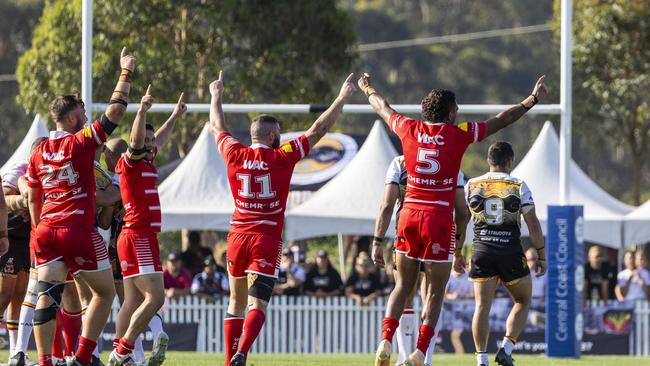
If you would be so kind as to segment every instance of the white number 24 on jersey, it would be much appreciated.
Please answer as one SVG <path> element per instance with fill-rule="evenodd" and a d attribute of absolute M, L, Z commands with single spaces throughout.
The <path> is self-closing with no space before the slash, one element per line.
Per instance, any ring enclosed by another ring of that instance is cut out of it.
<path fill-rule="evenodd" d="M 68 186 L 72 186 L 76 184 L 78 180 L 79 175 L 74 169 L 71 162 L 69 162 L 57 169 L 50 165 L 42 165 L 38 168 L 46 172 L 42 180 L 42 184 L 43 188 L 51 188 L 58 187 L 61 182 L 67 182 Z"/>

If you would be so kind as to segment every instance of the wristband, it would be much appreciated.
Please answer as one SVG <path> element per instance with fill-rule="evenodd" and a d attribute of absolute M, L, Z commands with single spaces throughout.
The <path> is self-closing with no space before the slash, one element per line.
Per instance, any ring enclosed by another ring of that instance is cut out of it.
<path fill-rule="evenodd" d="M 8 236 L 8 231 L 7 229 L 4 229 L 0 230 L 0 239 L 3 238 L 9 237 Z"/>
<path fill-rule="evenodd" d="M 456 240 L 460 240 L 460 239 L 462 235 L 460 233 L 456 233 L 455 236 Z"/>
<path fill-rule="evenodd" d="M 520 104 L 524 109 L 529 110 L 535 105 L 537 104 L 539 100 L 538 99 L 536 96 L 532 95 L 530 95 L 530 96 L 523 100 Z"/>
<path fill-rule="evenodd" d="M 369 97 L 373 94 L 377 93 L 377 91 L 372 87 L 368 86 L 368 87 L 364 89 L 364 94 L 368 97 Z"/>
<path fill-rule="evenodd" d="M 376 242 L 383 243 L 384 239 L 385 238 L 374 236 L 373 237 L 373 243 Z"/>

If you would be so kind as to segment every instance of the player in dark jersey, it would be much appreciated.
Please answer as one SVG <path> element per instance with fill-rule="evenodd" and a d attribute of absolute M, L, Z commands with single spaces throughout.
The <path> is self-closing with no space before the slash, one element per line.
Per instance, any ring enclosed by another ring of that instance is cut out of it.
<path fill-rule="evenodd" d="M 76 95 L 66 95 L 55 98 L 50 107 L 50 113 L 55 121 L 57 130 L 52 132 L 50 138 L 38 146 L 30 160 L 27 176 L 29 187 L 28 195 L 30 216 L 35 229 L 34 248 L 38 272 L 39 294 L 34 317 L 34 330 L 39 357 L 39 365 L 52 366 L 51 347 L 53 343 L 54 322 L 61 299 L 63 284 L 69 271 L 89 286 L 93 293 L 86 316 L 85 324 L 76 354 L 69 364 L 76 365 L 86 365 L 90 364 L 96 341 L 107 321 L 115 292 L 106 246 L 94 226 L 95 216 L 95 183 L 93 171 L 94 152 L 117 127 L 126 113 L 132 76 L 137 60 L 123 48 L 120 59 L 121 73 L 107 108 L 100 118 L 85 127 L 86 120 L 84 104 Z"/>
<path fill-rule="evenodd" d="M 474 243 L 469 276 L 475 283 L 474 287 L 476 306 L 473 318 L 472 327 L 478 366 L 488 366 L 487 347 L 489 332 L 489 314 L 496 287 L 499 281 L 503 283 L 514 301 L 514 306 L 506 322 L 506 334 L 496 356 L 496 362 L 503 366 L 514 366 L 511 354 L 517 339 L 525 326 L 532 295 L 530 271 L 520 243 L 520 218 L 523 217 L 527 225 L 532 243 L 538 254 L 533 268 L 539 278 L 546 272 L 546 255 L 541 227 L 536 214 L 532 195 L 525 182 L 509 175 L 513 167 L 514 153 L 511 145 L 506 142 L 497 142 L 490 146 L 488 153 L 489 172 L 479 177 L 470 179 L 465 188 L 465 195 L 471 213 L 474 226 Z"/>
<path fill-rule="evenodd" d="M 222 72 L 218 79 L 210 84 L 211 102 L 210 118 L 218 149 L 227 164 L 229 182 L 235 202 L 235 211 L 232 218 L 227 250 L 231 295 L 224 325 L 224 335 L 226 346 L 226 366 L 245 366 L 248 352 L 264 324 L 266 311 L 279 270 L 282 243 L 281 238 L 286 204 L 292 172 L 296 163 L 308 154 L 309 150 L 327 133 L 341 113 L 343 106 L 355 90 L 351 74 L 344 82 L 338 96 L 327 110 L 319 117 L 305 134 L 280 146 L 280 127 L 277 119 L 268 115 L 257 116 L 251 125 L 251 136 L 253 144 L 249 147 L 240 143 L 228 132 L 221 104 L 223 91 Z"/>
<path fill-rule="evenodd" d="M 428 285 L 426 300 L 423 309 L 423 323 L 420 328 L 416 350 L 409 357 L 405 364 L 423 366 L 426 351 L 434 334 L 452 264 L 457 271 L 462 271 L 465 264 L 460 248 L 462 243 L 456 242 L 453 218 L 455 183 L 463 154 L 469 145 L 479 141 L 516 121 L 547 94 L 543 84 L 544 76 L 539 78 L 531 95 L 518 104 L 483 122 L 465 122 L 455 125 L 458 108 L 454 93 L 448 90 L 434 89 L 422 101 L 422 121 L 411 119 L 397 113 L 381 95 L 370 84 L 370 76 L 366 74 L 357 81 L 372 107 L 385 121 L 402 142 L 407 174 L 407 186 L 401 218 L 398 223 L 396 252 L 396 285 L 389 298 L 385 317 L 382 323 L 382 335 L 375 359 L 375 366 L 387 366 L 390 360 L 392 338 L 398 326 L 406 300 L 418 277 L 420 262 L 423 262 Z"/>
<path fill-rule="evenodd" d="M 397 224 L 405 195 L 407 182 L 406 169 L 403 156 L 397 156 L 390 164 L 386 174 L 384 196 L 376 222 L 373 243 L 373 251 L 380 253 L 373 253 L 376 260 L 375 264 L 381 268 L 385 265 L 381 246 L 396 205 L 395 222 Z M 412 349 L 412 334 L 415 328 L 415 315 L 413 309 L 413 300 L 418 286 L 414 286 L 407 299 L 404 311 L 399 320 L 399 326 L 397 330 L 398 356 L 397 365 L 401 364 L 406 361 L 408 354 Z M 458 229 L 457 240 L 464 241 L 466 228 L 469 219 L 469 215 L 465 201 L 463 189 L 466 182 L 464 174 L 459 171 L 456 183 L 454 220 Z M 430 366 L 434 349 L 436 335 L 433 336 L 426 354 L 425 364 Z M 421 267 L 420 278 L 420 294 L 424 296 L 426 292 L 426 279 Z M 434 330 L 439 331 L 440 320 Z M 422 304 L 426 300 L 422 297 Z M 396 253 L 393 248 L 394 258 Z"/>

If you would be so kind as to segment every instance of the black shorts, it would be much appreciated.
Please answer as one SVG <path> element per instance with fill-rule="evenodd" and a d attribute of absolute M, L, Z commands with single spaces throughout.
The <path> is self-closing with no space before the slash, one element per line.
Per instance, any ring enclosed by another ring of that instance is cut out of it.
<path fill-rule="evenodd" d="M 29 239 L 25 240 L 12 240 L 10 237 L 9 241 L 10 243 L 8 251 L 6 254 L 0 257 L 0 272 L 4 275 L 14 276 L 23 271 L 28 272 L 30 268 L 30 264 L 29 259 L 30 259 L 29 248 Z"/>
<path fill-rule="evenodd" d="M 505 284 L 514 284 L 518 280 L 525 277 L 530 274 L 526 259 L 523 253 L 519 252 L 517 253 L 498 255 L 475 251 L 472 255 L 470 270 L 469 275 L 470 279 L 477 282 L 494 278 L 498 278 Z"/>
<path fill-rule="evenodd" d="M 112 267 L 113 277 L 115 281 L 121 281 L 123 280 L 123 276 L 119 259 L 118 258 L 117 250 L 113 245 L 109 245 L 108 248 L 109 259 L 111 263 Z"/>

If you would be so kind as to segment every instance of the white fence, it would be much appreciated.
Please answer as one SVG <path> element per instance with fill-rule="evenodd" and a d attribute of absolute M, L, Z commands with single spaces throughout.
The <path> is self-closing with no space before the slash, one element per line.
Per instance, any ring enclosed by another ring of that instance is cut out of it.
<path fill-rule="evenodd" d="M 385 301 L 382 297 L 369 306 L 358 306 L 353 300 L 343 297 L 334 297 L 324 298 L 275 296 L 272 300 L 267 313 L 266 322 L 261 334 L 253 348 L 254 353 L 374 353 L 381 331 L 381 324 L 385 309 Z M 197 348 L 198 352 L 223 352 L 224 343 L 222 328 L 222 321 L 226 314 L 228 299 L 224 298 L 212 303 L 196 297 L 184 297 L 167 305 L 163 316 L 165 323 L 198 323 Z M 643 301 L 636 304 L 634 326 L 630 336 L 630 354 L 646 356 L 650 355 L 650 302 Z M 112 320 L 116 317 L 118 309 L 117 304 L 113 307 Z M 414 306 L 417 315 L 420 309 L 420 304 L 417 300 Z"/>

